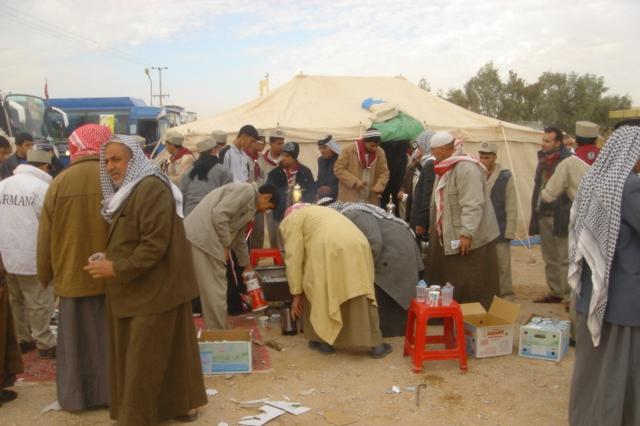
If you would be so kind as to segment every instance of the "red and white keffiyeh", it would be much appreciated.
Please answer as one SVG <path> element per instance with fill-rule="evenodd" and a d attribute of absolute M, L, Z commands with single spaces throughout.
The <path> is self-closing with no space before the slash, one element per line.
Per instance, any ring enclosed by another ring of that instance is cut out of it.
<path fill-rule="evenodd" d="M 78 158 L 93 155 L 99 155 L 101 146 L 108 142 L 113 135 L 110 129 L 106 126 L 95 124 L 86 124 L 76 129 L 70 136 L 68 140 L 70 153 L 72 161 Z"/>
<path fill-rule="evenodd" d="M 376 162 L 377 158 L 377 152 L 375 151 L 371 153 L 366 151 L 363 139 L 360 139 L 355 141 L 359 163 L 365 169 L 369 169 L 373 167 Z"/>

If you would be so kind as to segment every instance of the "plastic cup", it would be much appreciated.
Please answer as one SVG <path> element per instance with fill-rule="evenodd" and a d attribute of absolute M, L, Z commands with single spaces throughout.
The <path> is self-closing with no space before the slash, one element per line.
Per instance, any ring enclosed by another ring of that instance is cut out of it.
<path fill-rule="evenodd" d="M 416 298 L 417 302 L 422 303 L 426 303 L 427 293 L 427 287 L 416 286 Z"/>
<path fill-rule="evenodd" d="M 263 328 L 267 328 L 269 319 L 269 317 L 264 315 L 262 315 L 257 317 L 257 322 L 260 328 L 265 329 Z"/>
<path fill-rule="evenodd" d="M 435 290 L 430 290 L 428 293 L 428 305 L 432 307 L 437 307 L 440 297 L 440 292 Z"/>
<path fill-rule="evenodd" d="M 106 259 L 106 257 L 105 253 L 100 252 L 96 252 L 98 253 L 95 253 L 88 258 L 88 263 L 93 263 L 101 261 Z"/>
<path fill-rule="evenodd" d="M 446 286 L 441 289 L 442 301 L 442 305 L 445 306 L 449 306 L 453 300 L 453 297 L 454 287 L 450 286 Z"/>

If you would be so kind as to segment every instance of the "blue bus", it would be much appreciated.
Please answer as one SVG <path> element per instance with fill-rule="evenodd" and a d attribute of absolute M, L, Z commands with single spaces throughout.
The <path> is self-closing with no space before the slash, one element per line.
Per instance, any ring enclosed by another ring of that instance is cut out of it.
<path fill-rule="evenodd" d="M 65 112 L 68 118 L 69 125 L 64 129 L 64 137 L 68 137 L 77 127 L 88 123 L 99 124 L 101 116 L 114 116 L 114 129 L 116 134 L 139 135 L 146 140 L 146 151 L 149 152 L 167 129 L 182 124 L 184 108 L 172 105 L 164 106 L 148 106 L 143 100 L 130 97 L 107 97 L 105 98 L 53 98 L 46 101 L 48 105 L 55 107 Z"/>

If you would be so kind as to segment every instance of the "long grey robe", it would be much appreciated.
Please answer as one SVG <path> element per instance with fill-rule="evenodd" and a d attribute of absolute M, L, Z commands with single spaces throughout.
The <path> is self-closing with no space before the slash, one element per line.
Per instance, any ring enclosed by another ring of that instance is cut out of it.
<path fill-rule="evenodd" d="M 415 295 L 415 289 L 418 279 L 418 273 L 424 267 L 421 255 L 413 235 L 407 226 L 390 219 L 378 218 L 369 212 L 353 210 L 345 213 L 346 217 L 350 219 L 365 235 L 371 246 L 375 268 L 375 284 L 383 290 L 406 311 Z"/>

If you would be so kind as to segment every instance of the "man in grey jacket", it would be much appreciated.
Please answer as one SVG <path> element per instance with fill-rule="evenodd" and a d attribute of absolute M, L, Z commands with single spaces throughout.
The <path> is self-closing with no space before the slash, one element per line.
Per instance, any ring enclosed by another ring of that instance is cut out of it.
<path fill-rule="evenodd" d="M 494 296 L 499 293 L 499 281 L 496 255 L 495 240 L 500 234 L 487 186 L 485 169 L 478 160 L 465 154 L 462 150 L 462 140 L 456 139 L 448 132 L 437 132 L 431 139 L 430 143 L 436 162 L 434 169 L 436 176 L 430 211 L 430 248 L 427 277 L 432 284 L 442 285 L 449 281 L 455 288 L 455 299 L 459 302 L 480 302 L 487 309 Z"/>
<path fill-rule="evenodd" d="M 224 329 L 226 325 L 227 303 L 226 293 L 227 289 L 226 264 L 229 259 L 229 250 L 233 249 L 237 257 L 239 266 L 246 272 L 251 270 L 248 250 L 245 238 L 245 228 L 254 219 L 256 212 L 263 212 L 278 207 L 278 193 L 275 187 L 263 184 L 259 189 L 255 183 L 229 183 L 207 194 L 184 221 L 187 239 L 191 242 L 196 280 L 199 288 L 204 318 L 208 329 Z"/>

